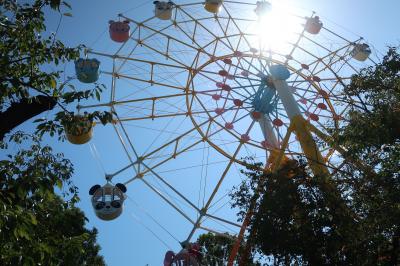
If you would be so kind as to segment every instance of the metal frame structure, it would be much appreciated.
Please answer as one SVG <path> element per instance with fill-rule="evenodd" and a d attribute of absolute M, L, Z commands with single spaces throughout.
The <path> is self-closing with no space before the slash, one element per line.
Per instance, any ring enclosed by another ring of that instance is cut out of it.
<path fill-rule="evenodd" d="M 126 15 L 119 16 L 134 25 L 129 41 L 125 43 L 112 55 L 104 52 L 88 51 L 95 56 L 113 59 L 112 71 L 102 71 L 112 78 L 110 101 L 106 103 L 79 107 L 83 109 L 102 106 L 109 107 L 116 117 L 113 126 L 130 162 L 125 167 L 107 176 L 108 181 L 129 169 L 134 169 L 136 174 L 124 182 L 124 186 L 135 181 L 140 181 L 168 204 L 193 226 L 185 241 L 190 240 L 198 229 L 219 233 L 223 233 L 202 224 L 206 218 L 240 229 L 240 224 L 210 212 L 210 206 L 217 200 L 216 195 L 231 169 L 237 165 L 247 165 L 242 158 L 246 151 L 256 151 L 264 156 L 263 161 L 277 168 L 284 157 L 306 156 L 315 175 L 328 174 L 334 169 L 340 168 L 345 159 L 340 155 L 344 150 L 332 143 L 327 129 L 337 129 L 343 121 L 342 117 L 348 110 L 349 101 L 357 105 L 357 99 L 352 99 L 343 94 L 343 89 L 349 81 L 351 74 L 356 73 L 361 66 L 350 55 L 352 47 L 363 40 L 357 37 L 353 42 L 324 26 L 318 37 L 308 34 L 301 25 L 304 17 L 296 17 L 299 26 L 294 39 L 286 42 L 282 51 L 273 51 L 264 45 L 252 26 L 260 22 L 254 13 L 255 4 L 225 0 L 218 14 L 207 13 L 203 8 L 203 2 L 175 5 L 171 20 L 159 21 L 155 16 L 140 22 Z M 157 170 L 164 164 L 173 164 L 174 159 L 202 146 L 211 148 L 228 159 L 226 165 L 218 177 L 205 202 L 200 206 L 172 184 Z M 134 139 L 139 137 L 129 132 L 126 125 L 143 121 L 156 123 L 164 119 L 172 119 L 177 117 L 188 118 L 185 122 L 192 121 L 190 125 L 178 134 L 165 140 L 163 144 L 149 150 L 141 151 L 134 145 Z M 196 217 L 187 214 L 169 195 L 161 191 L 147 180 L 148 175 L 152 176 L 196 213 Z M 135 95 L 130 92 L 121 96 L 122 88 L 118 86 L 122 80 L 133 84 Z M 284 77 L 272 73 L 275 66 L 282 66 L 287 72 Z M 325 142 L 325 148 L 317 144 L 315 140 Z M 331 48 L 324 45 L 331 40 Z"/>

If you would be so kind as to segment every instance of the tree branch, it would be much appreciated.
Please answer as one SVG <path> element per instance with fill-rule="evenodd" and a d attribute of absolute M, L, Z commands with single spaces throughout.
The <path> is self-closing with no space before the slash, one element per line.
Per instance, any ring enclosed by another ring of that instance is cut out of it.
<path fill-rule="evenodd" d="M 35 116 L 45 111 L 52 110 L 57 102 L 55 98 L 50 96 L 41 95 L 28 99 L 24 98 L 17 102 L 13 102 L 9 108 L 3 112 L 0 112 L 0 140 L 3 140 L 5 134 L 9 132 L 16 127 Z"/>

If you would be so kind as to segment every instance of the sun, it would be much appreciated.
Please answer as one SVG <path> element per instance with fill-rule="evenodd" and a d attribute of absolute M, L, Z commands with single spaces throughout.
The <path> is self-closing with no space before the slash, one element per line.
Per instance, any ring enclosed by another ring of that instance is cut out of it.
<path fill-rule="evenodd" d="M 271 50 L 275 52 L 284 52 L 287 47 L 293 47 L 289 43 L 294 43 L 298 37 L 299 28 L 303 26 L 301 22 L 302 18 L 297 16 L 292 15 L 292 8 L 288 5 L 281 1 L 275 3 L 271 5 L 269 9 L 258 16 L 258 20 L 256 23 L 256 31 L 259 38 L 260 45 L 260 49 L 265 50 Z"/>

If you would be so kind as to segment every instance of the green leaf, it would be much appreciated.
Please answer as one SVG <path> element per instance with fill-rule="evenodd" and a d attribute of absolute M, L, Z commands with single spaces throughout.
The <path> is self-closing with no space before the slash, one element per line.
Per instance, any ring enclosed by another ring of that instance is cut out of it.
<path fill-rule="evenodd" d="M 56 184 L 59 189 L 62 189 L 63 185 L 63 183 L 61 179 L 57 179 Z"/>
<path fill-rule="evenodd" d="M 50 84 L 51 88 L 55 89 L 57 85 L 57 83 L 55 79 L 51 79 Z"/>
<path fill-rule="evenodd" d="M 32 224 L 37 225 L 37 220 L 35 216 L 36 215 L 30 214 L 30 216 Z"/>
<path fill-rule="evenodd" d="M 99 102 L 100 100 L 100 93 L 97 89 L 96 91 L 96 98 Z"/>

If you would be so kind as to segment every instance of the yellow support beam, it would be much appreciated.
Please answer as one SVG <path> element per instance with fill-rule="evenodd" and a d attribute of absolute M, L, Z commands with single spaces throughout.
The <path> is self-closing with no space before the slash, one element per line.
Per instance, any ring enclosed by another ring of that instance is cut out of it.
<path fill-rule="evenodd" d="M 324 176 L 330 175 L 324 159 L 321 154 L 308 128 L 308 123 L 301 115 L 297 115 L 292 118 L 291 124 L 293 122 L 294 131 L 300 143 L 302 149 L 307 159 L 312 170 L 315 175 Z"/>

